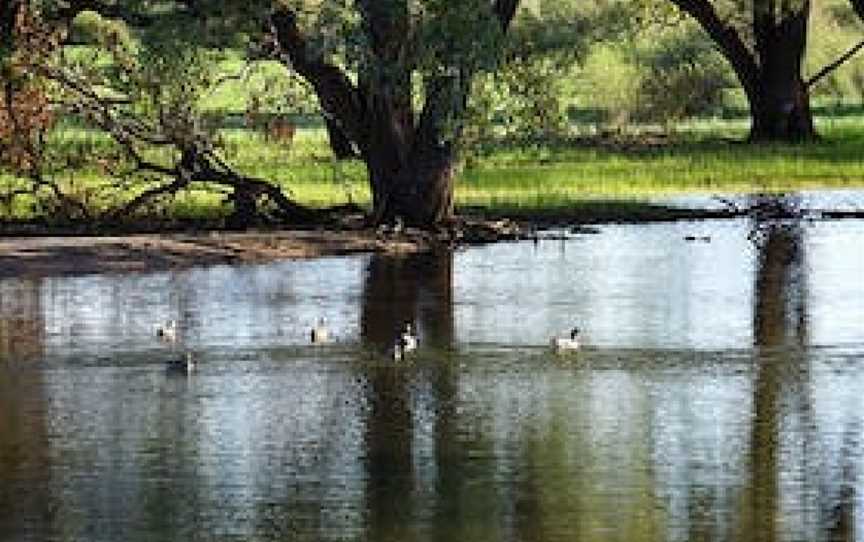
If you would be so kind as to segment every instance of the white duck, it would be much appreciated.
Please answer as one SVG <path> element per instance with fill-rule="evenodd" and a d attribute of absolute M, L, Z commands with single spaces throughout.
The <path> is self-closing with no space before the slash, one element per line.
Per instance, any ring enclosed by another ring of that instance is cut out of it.
<path fill-rule="evenodd" d="M 310 334 L 310 339 L 311 343 L 316 344 L 321 344 L 325 343 L 329 341 L 329 333 L 325 324 L 325 320 L 322 316 L 318 321 L 316 325 L 311 329 Z"/>
<path fill-rule="evenodd" d="M 413 331 L 411 323 L 406 322 L 402 332 L 397 338 L 392 350 L 394 360 L 398 361 L 404 359 L 407 354 L 416 351 L 419 343 L 417 338 Z"/>
<path fill-rule="evenodd" d="M 550 342 L 553 349 L 557 352 L 575 351 L 579 349 L 580 345 L 578 337 L 579 331 L 575 326 L 570 332 L 569 337 L 553 337 Z"/>
<path fill-rule="evenodd" d="M 178 333 L 177 324 L 176 320 L 171 319 L 164 324 L 157 326 L 156 335 L 163 340 L 169 342 L 176 342 L 177 337 Z"/>

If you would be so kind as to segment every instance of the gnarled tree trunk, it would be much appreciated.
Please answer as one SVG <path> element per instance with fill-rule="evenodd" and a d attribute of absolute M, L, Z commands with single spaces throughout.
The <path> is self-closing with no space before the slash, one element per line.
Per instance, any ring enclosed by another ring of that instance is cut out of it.
<path fill-rule="evenodd" d="M 395 158 L 392 168 L 370 168 L 370 179 L 384 169 L 384 176 L 377 178 L 381 186 L 380 195 L 373 203 L 373 215 L 377 220 L 388 222 L 400 218 L 410 224 L 419 225 L 439 224 L 451 220 L 453 213 L 453 194 L 455 170 L 458 157 L 454 141 L 458 139 L 460 131 L 458 121 L 465 111 L 471 78 L 455 69 L 453 74 L 439 76 L 427 81 L 427 97 L 425 107 L 416 126 L 403 117 L 400 125 L 407 137 L 396 137 L 401 146 L 397 152 L 386 153 Z M 367 164 L 377 164 L 376 156 L 370 155 Z"/>
<path fill-rule="evenodd" d="M 442 223 L 453 217 L 453 198 L 454 174 L 457 155 L 452 144 L 422 143 L 413 148 L 391 149 L 380 146 L 367 149 L 364 154 L 373 194 L 372 218 L 374 222 L 392 222 L 398 218 L 409 224 L 422 226 Z"/>
<path fill-rule="evenodd" d="M 372 194 L 372 221 L 376 223 L 402 220 L 408 224 L 430 228 L 450 220 L 453 214 L 453 194 L 457 149 L 471 80 L 475 72 L 459 65 L 441 66 L 441 72 L 424 79 L 425 101 L 421 109 L 415 112 L 412 79 L 418 72 L 414 55 L 416 33 L 405 0 L 356 0 L 355 5 L 362 19 L 370 50 L 366 64 L 359 71 L 357 83 L 353 83 L 343 70 L 312 51 L 300 29 L 293 11 L 283 6 L 271 15 L 271 27 L 281 58 L 289 60 L 292 68 L 312 85 L 326 115 L 359 152 L 366 165 Z M 493 5 L 493 13 L 501 33 L 506 32 L 515 13 L 519 0 L 496 0 Z"/>
<path fill-rule="evenodd" d="M 453 197 L 455 154 L 449 147 L 440 149 L 425 149 L 423 158 L 416 158 L 399 171 L 395 177 L 386 200 L 374 211 L 385 222 L 401 218 L 411 224 L 436 224 L 448 221 L 453 216 Z"/>

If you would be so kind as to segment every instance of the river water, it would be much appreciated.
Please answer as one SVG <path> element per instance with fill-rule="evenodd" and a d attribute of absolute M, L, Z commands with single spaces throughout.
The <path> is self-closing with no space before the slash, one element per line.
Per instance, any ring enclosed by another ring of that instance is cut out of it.
<path fill-rule="evenodd" d="M 0 540 L 66 541 L 235 540 L 539 540 L 851 540 L 864 531 L 861 487 L 864 459 L 864 220 L 761 224 L 743 219 L 731 221 L 602 227 L 599 234 L 533 242 L 503 243 L 446 254 L 394 258 L 363 256 L 142 274 L 4 280 L 0 284 Z M 415 357 L 396 364 L 385 353 L 402 321 L 416 322 L 421 345 Z M 585 346 L 576 354 L 555 355 L 545 345 L 576 324 Z M 190 376 L 166 372 L 166 360 L 192 350 L 200 362 Z M 308 329 L 324 316 L 336 342 L 318 347 L 308 344 Z M 158 342 L 154 326 L 173 317 L 182 334 L 175 346 Z"/>

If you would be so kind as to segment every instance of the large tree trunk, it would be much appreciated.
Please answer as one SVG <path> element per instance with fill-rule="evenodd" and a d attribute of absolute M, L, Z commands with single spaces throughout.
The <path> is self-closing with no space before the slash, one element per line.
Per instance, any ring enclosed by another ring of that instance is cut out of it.
<path fill-rule="evenodd" d="M 444 223 L 452 219 L 454 210 L 453 199 L 455 170 L 458 158 L 456 145 L 461 131 L 459 121 L 465 112 L 470 86 L 470 76 L 455 69 L 453 73 L 429 78 L 425 85 L 427 91 L 426 102 L 416 126 L 410 125 L 410 136 L 400 140 L 406 145 L 397 152 L 399 169 L 386 168 L 388 178 L 372 183 L 373 191 L 377 188 L 381 190 L 374 198 L 373 216 L 379 221 L 389 222 L 399 218 L 412 225 L 426 226 Z M 385 167 L 374 170 L 370 167 L 370 177 Z"/>
<path fill-rule="evenodd" d="M 389 212 L 392 196 L 401 173 L 409 167 L 408 157 L 412 143 L 413 113 L 409 105 L 396 106 L 397 99 L 392 95 L 392 89 L 366 84 L 361 87 L 367 99 L 368 109 L 362 121 L 362 129 L 365 136 L 360 145 L 363 159 L 366 163 L 372 194 L 372 214 L 375 222 L 390 220 L 393 214 Z"/>
<path fill-rule="evenodd" d="M 783 3 L 779 6 L 769 0 L 753 0 L 753 31 L 759 71 L 757 82 L 749 81 L 746 86 L 750 105 L 752 121 L 750 140 L 799 141 L 814 139 L 816 135 L 809 103 L 809 94 L 801 75 L 802 66 L 807 42 L 807 32 L 810 10 L 809 0 L 792 4 Z"/>
<path fill-rule="evenodd" d="M 354 3 L 361 17 L 370 48 L 366 64 L 360 68 L 356 84 L 339 68 L 312 51 L 298 25 L 295 12 L 287 8 L 276 9 L 271 18 L 271 27 L 282 59 L 287 54 L 291 67 L 312 84 L 326 115 L 337 123 L 342 133 L 358 150 L 367 167 L 372 195 L 372 221 L 376 223 L 401 220 L 410 225 L 433 227 L 451 219 L 453 214 L 453 193 L 457 146 L 473 71 L 460 65 L 465 59 L 456 58 L 424 82 L 425 104 L 415 115 L 412 77 L 418 75 L 414 27 L 405 0 L 358 0 Z M 518 0 L 494 0 L 493 11 L 502 36 L 505 33 L 516 11 Z"/>
<path fill-rule="evenodd" d="M 807 85 L 802 78 L 802 66 L 807 40 L 807 27 L 810 11 L 809 0 L 777 3 L 771 0 L 752 0 L 752 20 L 750 30 L 736 29 L 717 12 L 711 0 L 671 0 L 674 4 L 694 18 L 718 46 L 720 51 L 733 69 L 747 96 L 752 123 L 750 141 L 806 141 L 817 137 L 810 108 Z M 752 33 L 754 41 L 753 47 L 745 43 L 744 34 Z"/>
<path fill-rule="evenodd" d="M 776 79 L 765 78 L 765 82 L 760 88 L 760 93 L 750 99 L 750 110 L 752 121 L 749 139 L 753 141 L 784 141 L 795 142 L 812 140 L 817 137 L 810 108 L 808 92 L 802 79 L 796 75 L 790 83 L 787 76 Z"/>
<path fill-rule="evenodd" d="M 456 159 L 452 150 L 449 146 L 443 149 L 426 149 L 424 160 L 415 160 L 409 163 L 398 174 L 390 185 L 390 192 L 382 198 L 382 207 L 375 210 L 375 214 L 384 222 L 390 222 L 400 218 L 410 225 L 424 225 L 445 223 L 453 218 L 453 196 L 455 163 Z"/>
<path fill-rule="evenodd" d="M 440 148 L 427 148 L 417 153 L 413 159 L 406 161 L 398 160 L 393 152 L 380 152 L 365 156 L 373 193 L 373 202 L 372 221 L 390 223 L 399 219 L 410 225 L 422 226 L 441 223 L 450 220 L 453 214 L 453 199 L 454 177 L 456 157 L 451 145 L 445 145 Z"/>

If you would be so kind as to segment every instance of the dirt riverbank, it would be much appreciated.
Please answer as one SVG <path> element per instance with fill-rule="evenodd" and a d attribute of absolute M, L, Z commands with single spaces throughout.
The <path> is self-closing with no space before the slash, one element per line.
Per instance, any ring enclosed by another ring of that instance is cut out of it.
<path fill-rule="evenodd" d="M 101 233 L 84 230 L 77 235 L 32 225 L 6 225 L 0 229 L 0 278 L 102 273 L 144 272 L 206 265 L 257 263 L 281 260 L 365 253 L 408 253 L 505 240 L 537 238 L 545 228 L 553 228 L 577 234 L 595 231 L 590 224 L 714 219 L 741 216 L 741 211 L 673 208 L 647 205 L 622 209 L 600 205 L 588 213 L 583 210 L 577 215 L 519 217 L 515 220 L 504 217 L 461 218 L 448 229 L 435 233 L 408 228 L 362 228 L 362 217 L 353 217 L 341 226 L 306 229 L 270 229 L 242 231 L 207 230 L 207 224 L 197 224 L 188 230 L 169 233 L 130 233 L 123 231 Z"/>
<path fill-rule="evenodd" d="M 421 239 L 380 237 L 375 231 L 343 231 L 285 230 L 264 232 L 228 232 L 160 234 L 143 234 L 115 236 L 10 237 L 0 238 L 0 278 L 22 276 L 35 276 L 121 272 L 153 271 L 199 265 L 251 263 L 300 258 L 368 252 L 409 252 L 427 249 L 427 244 Z"/>
<path fill-rule="evenodd" d="M 371 228 L 250 230 L 241 232 L 217 231 L 97 235 L 51 235 L 37 230 L 26 234 L 0 236 L 0 278 L 16 277 L 123 272 L 144 272 L 186 267 L 226 264 L 261 263 L 270 261 L 365 253 L 399 254 L 434 250 L 467 244 L 476 244 L 525 237 L 525 228 L 509 220 L 482 220 L 478 221 L 463 221 L 456 227 L 436 233 L 410 228 L 379 227 Z"/>

